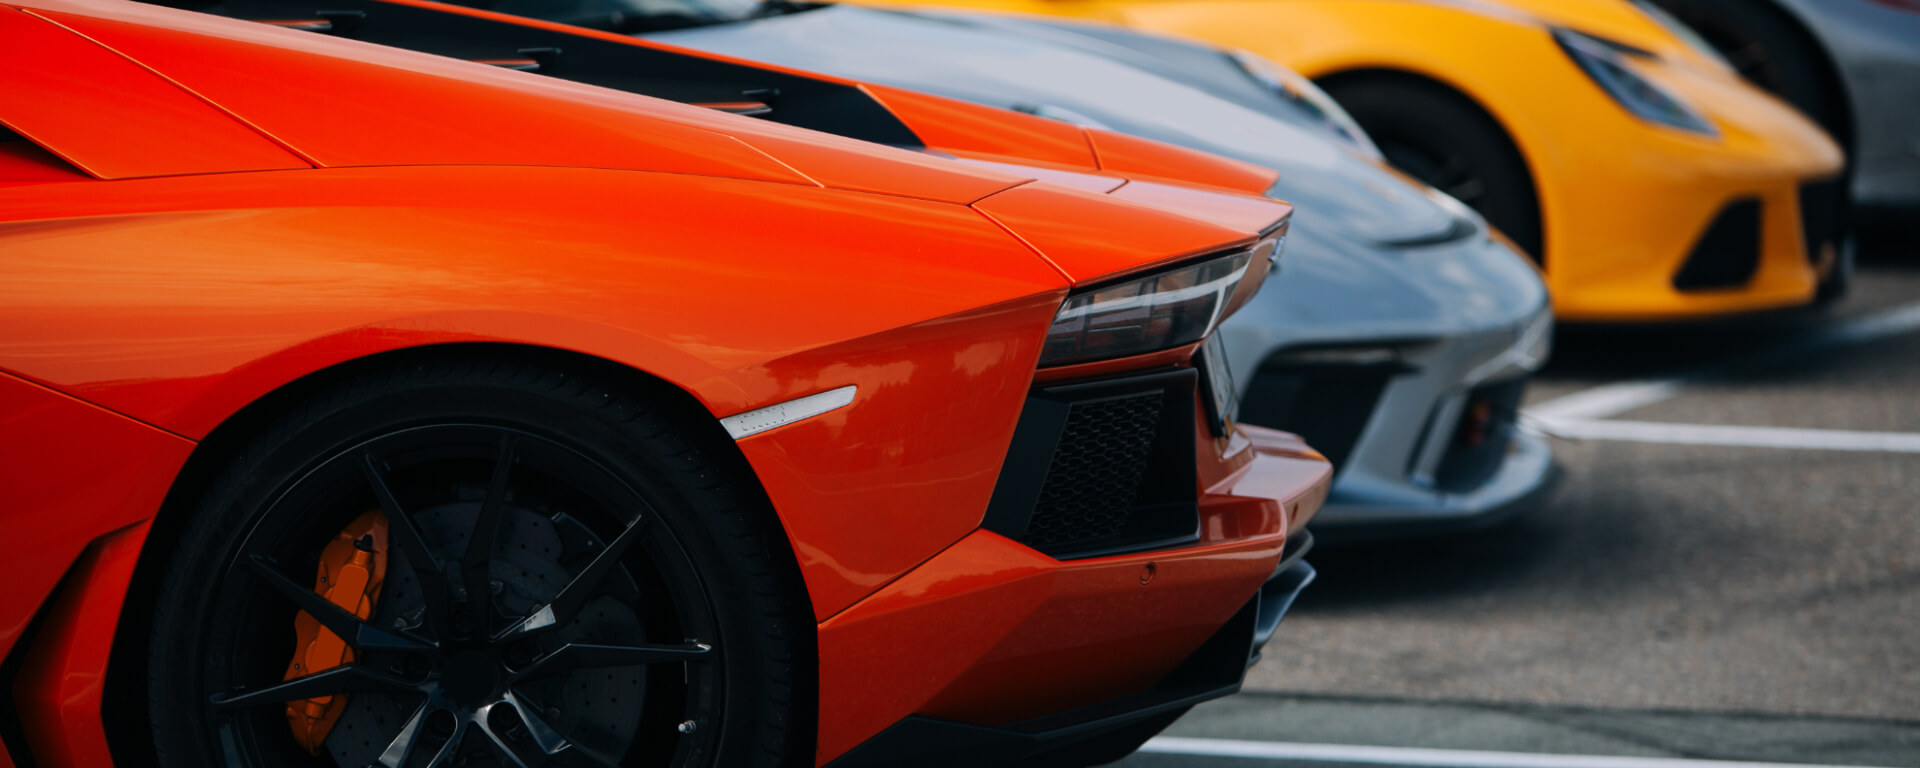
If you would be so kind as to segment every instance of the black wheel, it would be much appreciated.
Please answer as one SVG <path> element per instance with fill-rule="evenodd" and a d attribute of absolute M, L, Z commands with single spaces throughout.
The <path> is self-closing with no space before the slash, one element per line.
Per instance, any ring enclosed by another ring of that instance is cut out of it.
<path fill-rule="evenodd" d="M 209 491 L 180 537 L 160 586 L 151 635 L 149 699 L 157 755 L 162 766 L 772 766 L 799 751 L 794 723 L 797 635 L 807 616 L 770 510 L 750 479 L 704 448 L 689 417 L 585 377 L 520 365 L 479 365 L 448 361 L 410 367 L 331 389 L 266 430 Z"/>
<path fill-rule="evenodd" d="M 1408 76 L 1366 71 L 1332 76 L 1320 85 L 1353 116 L 1395 167 L 1427 184 L 1445 192 L 1474 209 L 1538 262 L 1544 263 L 1542 219 L 1538 199 L 1526 161 L 1499 123 L 1471 100 L 1440 85 Z"/>
<path fill-rule="evenodd" d="M 1845 102 L 1826 60 L 1814 40 L 1789 17 L 1767 3 L 1754 0 L 1654 0 L 1662 8 L 1688 26 L 1732 64 L 1743 78 L 1791 103 L 1822 126 L 1845 145 L 1850 134 Z"/>

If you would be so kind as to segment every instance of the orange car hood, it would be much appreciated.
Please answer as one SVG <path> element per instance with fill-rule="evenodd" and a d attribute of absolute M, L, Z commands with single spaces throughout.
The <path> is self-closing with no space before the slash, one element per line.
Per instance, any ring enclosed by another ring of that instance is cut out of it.
<path fill-rule="evenodd" d="M 131 58 L 248 124 L 317 167 L 424 165 L 510 165 L 588 167 L 732 177 L 850 189 L 964 204 L 1031 180 L 1013 173 L 961 166 L 943 159 L 687 105 L 476 63 L 265 25 L 117 0 L 39 0 L 21 7 Z M 537 194 L 537 190 L 513 190 L 506 194 Z"/>
<path fill-rule="evenodd" d="M 590 167 L 753 179 L 971 205 L 1019 237 L 1074 283 L 1104 279 L 1167 261 L 1245 243 L 1286 216 L 1290 207 L 1247 194 L 1267 187 L 1274 173 L 1255 166 L 1131 137 L 1089 131 L 1055 121 L 892 89 L 867 90 L 927 144 L 930 151 L 913 151 L 487 64 L 297 30 L 118 0 L 39 0 L 15 5 L 118 52 L 197 95 L 317 167 L 487 165 Z M 524 21 L 428 3 L 404 3 L 438 11 Z M 538 190 L 503 190 L 501 194 L 538 194 Z"/>

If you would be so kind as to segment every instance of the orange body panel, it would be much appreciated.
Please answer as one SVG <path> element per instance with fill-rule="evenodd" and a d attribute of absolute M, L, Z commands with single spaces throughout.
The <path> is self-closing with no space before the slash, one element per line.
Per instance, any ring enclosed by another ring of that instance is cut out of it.
<path fill-rule="evenodd" d="M 1058 310 L 1060 294 L 1044 294 L 991 307 L 970 315 L 930 321 L 880 337 L 823 348 L 769 364 L 769 375 L 821 379 L 802 388 L 816 392 L 844 385 L 840 379 L 826 380 L 816 372 L 846 370 L 860 386 L 858 405 L 741 440 L 738 444 L 777 503 L 811 590 L 816 617 L 823 621 L 979 527 L 1041 348 L 1038 333 Z"/>
<path fill-rule="evenodd" d="M 149 527 L 145 522 L 100 538 L 75 565 L 71 577 L 73 585 L 45 615 L 33 648 L 27 653 L 13 691 L 35 764 L 49 768 L 86 768 L 113 764 L 101 716 L 107 693 L 107 665 L 126 594 Z"/>
<path fill-rule="evenodd" d="M 0 472 L 11 497 L 0 517 L 10 532 L 0 553 L 7 566 L 8 589 L 0 591 L 0 655 L 26 654 L 10 694 L 38 767 L 79 768 L 110 765 L 102 719 L 107 664 L 124 597 L 147 530 L 145 522 L 160 505 L 194 443 L 15 377 L 0 375 Z M 30 646 L 15 647 L 38 610 L 41 620 Z M 66 587 L 49 601 L 50 593 L 62 582 Z"/>
<path fill-rule="evenodd" d="M 1095 210 L 1113 210 L 1113 198 L 1050 185 L 1029 185 L 1004 192 L 977 204 L 976 208 L 1017 234 L 1076 283 L 1113 279 L 1150 266 L 1143 258 L 1144 254 L 1176 252 L 1186 244 L 1212 241 L 1218 245 L 1181 254 L 1191 256 L 1252 242 L 1260 227 L 1236 229 L 1217 223 L 1192 218 L 1134 232 L 1131 241 L 1115 242 L 1112 222 L 1090 214 Z M 1274 223 L 1290 209 L 1275 203 L 1254 203 L 1266 211 L 1268 226 Z M 1145 214 L 1156 209 L 1142 204 L 1137 209 Z M 1134 184 L 1127 184 L 1115 192 L 1123 192 Z M 1223 213 L 1232 214 L 1231 207 L 1223 207 Z"/>
<path fill-rule="evenodd" d="M 41 604 L 69 567 L 97 536 L 138 523 L 152 515 L 193 447 L 192 442 L 20 379 L 0 373 L 0 455 L 10 498 L 0 516 L 10 533 L 0 546 L 0 559 L 7 563 L 8 588 L 0 591 L 0 656 L 10 653 Z"/>
<path fill-rule="evenodd" d="M 1201 541 L 1176 550 L 1059 562 L 989 531 L 976 532 L 922 566 L 821 626 L 821 711 L 836 714 L 822 720 L 818 764 L 828 762 L 909 713 L 978 724 L 997 725 L 1090 704 L 1149 688 L 1210 636 L 1271 576 L 1288 533 L 1306 521 L 1292 522 L 1295 509 L 1317 510 L 1329 487 L 1331 471 L 1316 455 L 1295 453 L 1284 439 L 1267 439 L 1267 449 L 1244 450 L 1222 462 L 1211 440 L 1201 442 L 1202 464 L 1234 465 L 1231 473 L 1201 498 Z M 940 649 L 923 657 L 886 652 L 903 647 Z M 1131 660 L 1127 667 L 1115 668 L 1116 659 Z"/>
<path fill-rule="evenodd" d="M 981 585 L 979 625 L 927 650 L 941 661 L 898 696 L 840 680 L 823 685 L 822 758 L 913 712 L 990 724 L 1150 685 L 1251 596 L 1326 486 L 1327 465 L 1302 448 L 1266 452 L 1245 433 L 1216 438 L 1195 410 L 1204 539 L 1184 550 L 1062 564 L 978 531 L 1029 388 L 1039 379 L 1188 364 L 1193 348 L 1037 373 L 1039 346 L 1067 291 L 1251 242 L 1290 212 L 1284 203 L 1161 185 L 1187 156 L 1016 117 L 997 129 L 1010 150 L 1035 131 L 1080 148 L 1039 169 L 897 149 L 492 67 L 133 3 L 45 0 L 30 15 L 0 6 L 0 14 L 38 42 L 95 58 L 153 97 L 102 105 L 89 125 L 54 111 L 0 109 L 9 126 L 93 175 L 79 174 L 26 142 L 0 142 L 0 427 L 37 439 L 0 441 L 0 482 L 28 491 L 0 517 L 31 548 L 8 554 L 10 589 L 0 603 L 0 653 L 16 642 L 36 613 L 46 622 L 31 651 L 44 669 L 20 680 L 16 702 L 48 702 L 35 723 L 34 765 L 105 765 L 98 693 L 132 563 L 150 521 L 194 445 L 247 406 L 318 371 L 378 354 L 440 344 L 494 343 L 572 351 L 633 368 L 688 391 L 715 419 L 851 384 L 858 392 L 851 406 L 738 441 L 785 527 L 821 629 L 823 676 L 892 634 L 948 627 L 954 618 L 907 599 L 912 584 Z M 238 130 L 234 145 L 181 156 L 206 172 L 175 172 L 109 140 L 139 118 Z M 1194 184 L 1263 189 L 1271 174 L 1194 158 Z M 1145 603 L 1102 595 L 1148 559 L 1162 567 Z M 939 104 L 914 102 L 910 124 L 935 136 L 940 119 L 987 128 L 985 114 L 937 115 Z M 1116 614 L 1069 624 L 1064 617 L 1137 607 L 1166 621 L 1145 633 Z M 1012 706 L 983 694 L 1011 677 L 1031 677 L 1028 704 Z M 1107 679 L 1093 663 L 1139 659 Z M 1069 665 L 1051 658 L 1073 648 L 1089 658 Z M 50 602 L 47 595 L 78 560 L 69 585 Z M 1039 691 L 1045 679 L 1074 691 Z"/>
<path fill-rule="evenodd" d="M 0 209 L 39 223 L 33 236 L 10 243 L 0 271 L 0 369 L 15 371 L 184 435 L 202 436 L 240 407 L 314 370 L 380 351 L 434 343 L 494 341 L 569 349 L 629 364 L 687 388 L 718 417 L 852 383 L 876 399 L 902 384 L 979 412 L 1005 412 L 1006 429 L 985 429 L 968 410 L 938 411 L 939 421 L 885 441 L 909 461 L 932 463 L 1003 451 L 1042 334 L 1066 287 L 1059 275 L 983 217 L 963 207 L 823 189 L 767 185 L 734 180 L 576 169 L 391 167 L 0 188 Z M 968 480 L 980 487 L 901 516 L 896 488 L 850 486 L 839 499 L 890 524 L 851 532 L 872 554 L 841 553 L 851 571 L 822 560 L 806 574 L 823 616 L 977 526 L 981 507 L 963 502 L 991 491 L 991 473 Z M 891 435 L 891 410 L 861 407 L 838 416 Z M 811 495 L 824 479 L 808 474 L 785 480 L 769 466 L 766 484 Z M 838 433 L 823 433 L 801 453 L 842 457 Z M 537 205 L 495 190 L 547 189 Z M 948 532 L 931 550 L 900 546 L 925 539 L 928 529 Z M 766 254 L 752 270 L 715 254 Z M 941 242 L 944 250 L 899 252 L 899 242 Z M 1016 353 L 1000 359 L 964 353 L 975 344 Z M 698 359 L 677 346 L 693 338 L 705 344 Z M 1024 314 L 997 307 L 1012 301 L 1026 301 Z M 555 274 L 555 253 L 566 254 L 565 275 Z M 947 346 L 922 346 L 931 336 L 953 339 Z M 712 295 L 677 286 L 713 286 Z"/>
<path fill-rule="evenodd" d="M 61 66 L 27 67 L 9 76 L 6 89 L 0 89 L 0 123 L 53 149 L 72 163 L 101 178 L 118 178 L 312 167 L 308 163 L 243 124 L 218 111 L 142 66 L 21 10 L 0 6 L 0 34 L 21 61 L 62 62 Z M 137 122 L 103 122 L 98 116 L 121 111 L 136 118 Z"/>
<path fill-rule="evenodd" d="M 1100 167 L 1083 129 L 1057 120 L 1023 114 L 881 85 L 869 84 L 861 86 L 911 126 L 916 126 L 915 132 L 928 146 L 950 151 L 1025 158 L 1040 162 L 1095 169 Z"/>
<path fill-rule="evenodd" d="M 1088 138 L 1095 150 L 1102 169 L 1138 178 L 1175 180 L 1178 184 L 1213 186 L 1254 195 L 1264 195 L 1278 179 L 1278 171 L 1208 153 L 1101 129 L 1086 129 Z"/>
<path fill-rule="evenodd" d="M 198 28 L 158 31 L 130 20 L 43 11 L 45 16 L 150 66 L 193 91 L 247 119 L 325 167 L 443 164 L 608 167 L 808 183 L 807 179 L 751 147 L 695 127 L 665 121 L 639 126 L 602 112 L 622 112 L 621 99 L 602 99 L 600 106 L 552 93 L 553 80 L 485 65 L 368 46 L 265 25 L 213 24 L 220 19 L 200 18 Z M 332 56 L 286 55 L 275 43 L 285 36 L 303 36 L 334 44 L 319 48 Z M 287 94 L 290 84 L 324 84 L 324 92 Z M 556 133 L 556 129 L 575 135 L 526 142 L 525 136 Z M 395 67 L 428 77 L 391 78 Z M 489 87 L 475 87 L 474 78 L 490 76 Z M 432 105 L 428 108 L 393 109 L 398 104 Z M 245 69 L 228 66 L 230 61 L 247 61 Z"/>

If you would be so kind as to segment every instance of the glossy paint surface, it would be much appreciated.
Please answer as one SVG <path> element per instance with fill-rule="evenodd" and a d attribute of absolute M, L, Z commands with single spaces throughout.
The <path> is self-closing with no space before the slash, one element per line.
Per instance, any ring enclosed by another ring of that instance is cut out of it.
<path fill-rule="evenodd" d="M 9 502 L 0 511 L 0 522 L 16 533 L 0 542 L 0 556 L 6 564 L 8 588 L 0 591 L 0 657 L 11 652 L 37 610 L 68 568 L 96 538 L 151 517 L 194 445 L 190 441 L 35 384 L 0 373 L 0 457 L 0 481 L 11 489 Z"/>
<path fill-rule="evenodd" d="M 1245 373 L 1300 348 L 1354 347 L 1399 349 L 1414 370 L 1393 377 L 1357 435 L 1320 519 L 1327 526 L 1349 523 L 1391 526 L 1410 520 L 1463 518 L 1496 513 L 1545 483 L 1553 462 L 1544 440 L 1527 441 L 1530 449 L 1509 454 L 1495 477 L 1478 487 L 1437 489 L 1422 470 L 1446 449 L 1428 434 L 1452 435 L 1451 405 L 1492 376 L 1525 376 L 1527 370 L 1486 366 L 1521 344 L 1529 327 L 1551 308 L 1537 269 L 1463 206 L 1345 147 L 1324 130 L 1323 120 L 1256 80 L 1214 45 L 1119 27 L 1046 17 L 832 5 L 802 12 L 653 33 L 649 40 L 814 69 L 868 82 L 910 87 L 991 106 L 1065 109 L 1077 118 L 1145 137 L 1263 164 L 1281 172 L 1267 194 L 1298 205 L 1277 279 L 1219 331 L 1233 371 Z M 1134 199 L 1152 193 L 1156 205 L 1172 205 L 1171 186 L 1018 164 L 1006 170 L 1036 174 L 1047 182 Z M 1098 364 L 1041 370 L 1041 380 L 1068 380 L 1114 370 Z M 963 152 L 948 145 L 941 150 L 981 164 L 1038 162 L 996 154 Z M 1242 403 L 1285 395 L 1253 387 L 1253 376 L 1240 377 Z M 1215 213 L 1232 206 L 1210 199 L 1199 203 Z M 1187 348 L 1160 362 L 1180 362 L 1192 355 Z"/>
<path fill-rule="evenodd" d="M 647 34 L 650 41 L 822 71 L 867 83 L 904 88 L 996 108 L 1054 109 L 1109 128 L 1088 131 L 1102 145 L 1104 170 L 1112 171 L 1122 136 L 1134 136 L 1235 159 L 1280 172 L 1280 181 L 1255 190 L 1300 205 L 1304 227 L 1366 243 L 1389 243 L 1435 237 L 1453 226 L 1453 214 L 1430 200 L 1424 190 L 1337 143 L 1317 127 L 1312 116 L 1255 81 L 1214 47 L 1115 28 L 1038 18 L 924 9 L 905 10 L 833 5 L 799 13 Z M 1204 163 L 1183 159 L 1177 177 L 1191 181 Z M 996 154 L 1038 160 L 1042 152 L 1000 147 Z M 955 151 L 953 139 L 928 139 L 944 151 Z"/>
<path fill-rule="evenodd" d="M 785 126 L 490 66 L 258 24 L 250 24 L 136 3 L 53 2 L 57 9 L 38 12 L 135 60 L 248 123 L 322 167 L 405 165 L 532 165 L 642 170 L 832 186 L 965 204 L 1028 179 L 1018 176 L 963 168 L 925 156 Z M 90 124 L 102 141 L 114 133 L 96 120 Z M 222 66 L 228 61 L 248 61 L 247 67 Z M 355 92 L 353 100 L 328 95 Z M 774 147 L 757 149 L 756 138 Z M 805 176 L 807 169 L 827 178 Z"/>
<path fill-rule="evenodd" d="M 857 381 L 860 389 L 854 405 L 741 440 L 739 444 L 771 497 L 775 498 L 809 587 L 817 620 L 825 620 L 979 527 L 1028 387 L 1042 337 L 1033 331 L 1050 323 L 1059 306 L 1060 294 L 1045 293 L 968 313 L 919 323 L 888 334 L 826 346 L 767 363 L 769 375 L 813 380 L 812 388 L 825 389 L 843 381 Z"/>
<path fill-rule="evenodd" d="M 67 160 L 104 179 L 196 173 L 305 168 L 311 165 L 257 132 L 137 64 L 26 11 L 0 5 L 0 34 L 19 61 L 62 62 L 62 66 L 24 67 L 8 76 L 6 88 L 0 90 L 0 123 L 60 153 Z M 102 124 L 100 114 L 127 113 L 129 120 Z"/>
<path fill-rule="evenodd" d="M 1112 238 L 1114 222 L 1092 215 L 1096 210 L 1112 210 L 1113 198 L 1050 185 L 1029 185 L 1004 192 L 975 205 L 977 209 L 1015 232 L 1078 284 L 1117 277 L 1141 268 L 1143 254 L 1166 253 L 1184 243 L 1213 240 L 1221 246 L 1181 254 L 1190 257 L 1232 246 L 1250 244 L 1254 234 L 1277 222 L 1291 210 L 1283 204 L 1251 202 L 1266 221 L 1240 230 L 1210 221 L 1186 219 L 1178 226 L 1158 227 L 1130 241 L 1117 242 Z M 1221 214 L 1229 217 L 1246 212 L 1232 209 L 1239 201 L 1225 201 Z M 1137 208 L 1143 212 L 1154 210 L 1143 204 Z M 1072 210 L 1073 216 L 1057 215 Z"/>
<path fill-rule="evenodd" d="M 1201 644 L 1271 576 L 1289 530 L 1297 530 L 1325 496 L 1331 472 L 1326 462 L 1283 437 L 1265 436 L 1264 448 L 1247 441 L 1235 456 L 1237 468 L 1201 498 L 1201 542 L 1178 550 L 1059 562 L 989 531 L 978 531 L 821 627 L 821 711 L 837 714 L 822 721 L 817 763 L 824 764 L 909 713 L 978 724 L 1003 724 L 1089 704 L 1148 688 Z M 941 654 L 918 658 L 891 652 L 899 647 L 942 648 Z M 1222 462 L 1211 441 L 1205 441 L 1203 465 Z"/>
<path fill-rule="evenodd" d="M 13 692 L 35 764 L 52 768 L 79 768 L 113 764 L 100 714 L 108 694 L 106 671 L 120 614 L 149 525 L 144 522 L 100 538 L 79 561 L 70 575 L 71 586 L 62 592 L 58 602 L 46 612 L 32 648 L 26 655 Z"/>
<path fill-rule="evenodd" d="M 858 387 L 854 403 L 823 416 L 751 436 L 739 443 L 786 527 L 818 618 L 838 617 L 976 530 L 1034 372 L 1040 340 L 1068 289 L 1248 242 L 1290 210 L 1282 203 L 1195 204 L 1217 191 L 1130 201 L 928 154 L 885 148 L 720 113 L 344 41 L 128 3 L 50 0 L 36 9 L 161 73 L 194 98 L 183 115 L 242 125 L 322 167 L 215 172 L 123 178 L 88 173 L 86 141 L 68 144 L 76 170 L 25 142 L 0 142 L 0 421 L 8 433 L 46 437 L 0 445 L 19 503 L 6 509 L 16 543 L 0 613 L 10 645 L 35 614 L 54 622 L 33 649 L 46 671 L 15 692 L 17 701 L 62 701 L 39 712 L 35 765 L 102 765 L 98 689 L 138 535 L 103 543 L 102 536 L 149 522 L 192 448 L 240 409 L 311 374 L 372 355 L 440 344 L 487 343 L 564 350 L 628 366 L 687 390 L 714 419 L 842 386 Z M 1252 564 L 1279 551 L 1292 513 L 1285 499 L 1253 498 L 1230 510 L 1208 497 L 1222 540 L 1190 553 L 1192 578 L 1250 596 Z M 358 95 L 389 119 L 356 126 L 308 120 L 313 83 L 332 75 L 367 88 Z M 1209 488 L 1260 468 L 1249 443 L 1204 439 L 1197 460 Z M 1090 569 L 1044 600 L 1088 611 L 1106 577 Z M 436 121 L 460 123 L 479 109 L 520 134 L 504 137 L 481 128 L 425 134 Z M 103 102 L 94 131 L 140 118 L 145 101 Z M 941 706 L 986 717 L 992 702 L 956 692 Z M 1182 641 L 1159 641 L 1142 664 L 1177 664 Z M 1302 488 L 1325 482 L 1324 462 L 1298 459 Z M 843 631 L 821 646 L 862 643 L 864 633 Z M 1030 654 L 985 648 L 1010 664 L 1030 663 Z M 1178 363 L 1157 358 L 1115 362 L 1117 369 Z M 50 601 L 52 586 L 67 572 L 79 574 Z M 31 18 L 41 32 L 78 33 Z M 1204 616 L 1181 626 L 1203 637 Z"/>
<path fill-rule="evenodd" d="M 1265 168 L 1200 151 L 1104 129 L 1089 129 L 1087 133 L 1103 169 L 1160 179 L 1176 180 L 1182 183 L 1209 185 L 1256 195 L 1266 194 L 1278 177 L 1278 173 Z"/>
<path fill-rule="evenodd" d="M 1389 70 L 1413 74 L 1456 88 L 1491 113 L 1511 135 L 1531 166 L 1545 228 L 1545 277 L 1561 319 L 1593 321 L 1681 319 L 1799 305 L 1811 301 L 1822 268 L 1808 262 L 1800 235 L 1797 187 L 1838 174 L 1844 161 L 1837 146 L 1808 120 L 1709 61 L 1688 55 L 1631 63 L 1637 73 L 1688 100 L 1717 126 L 1720 137 L 1700 136 L 1645 123 L 1623 109 L 1589 79 L 1551 38 L 1548 21 L 1582 28 L 1589 3 L 1556 3 L 1557 15 L 1546 21 L 1512 5 L 1376 0 L 936 0 L 940 4 L 1111 21 L 1253 51 L 1317 79 L 1356 70 Z M 1747 196 L 1761 199 L 1766 208 L 1761 267 L 1743 288 L 1705 292 L 1677 292 L 1670 283 L 1696 240 L 1725 204 Z M 1595 11 L 1594 31 L 1653 37 L 1665 34 L 1656 27 L 1624 22 L 1619 9 Z"/>

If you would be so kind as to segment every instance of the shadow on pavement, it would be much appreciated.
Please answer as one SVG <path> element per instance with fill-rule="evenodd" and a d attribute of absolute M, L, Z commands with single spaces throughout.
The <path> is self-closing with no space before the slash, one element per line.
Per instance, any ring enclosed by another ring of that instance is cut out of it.
<path fill-rule="evenodd" d="M 1491 595 L 1532 584 L 1566 569 L 1568 557 L 1608 557 L 1613 553 L 1633 550 L 1631 528 L 1611 525 L 1594 532 L 1568 516 L 1525 515 L 1487 530 L 1386 541 L 1342 541 L 1334 539 L 1317 548 L 1309 558 L 1320 574 L 1313 587 L 1303 593 L 1294 610 L 1304 614 L 1376 609 L 1385 604 L 1435 602 L 1461 597 Z"/>

